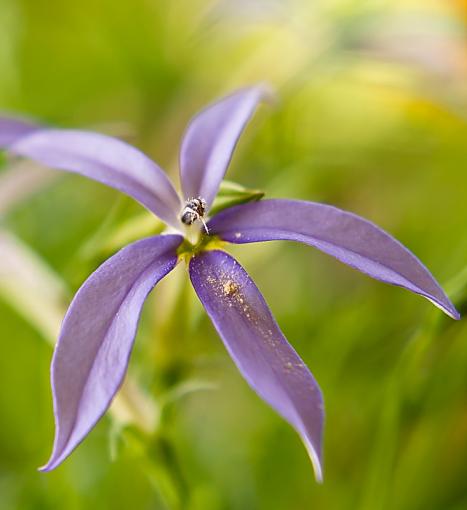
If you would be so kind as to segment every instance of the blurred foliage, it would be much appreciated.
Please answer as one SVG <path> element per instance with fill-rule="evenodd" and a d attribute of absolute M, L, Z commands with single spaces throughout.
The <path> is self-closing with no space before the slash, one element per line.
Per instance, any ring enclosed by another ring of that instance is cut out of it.
<path fill-rule="evenodd" d="M 49 384 L 50 340 L 71 294 L 110 253 L 144 233 L 160 231 L 160 224 L 145 216 L 137 204 L 109 189 L 76 176 L 45 174 L 42 187 L 33 172 L 30 183 L 20 171 L 16 188 L 9 179 L 11 162 L 3 158 L 0 176 L 0 252 L 0 508 L 6 510 L 111 508 L 217 510 L 269 509 L 456 510 L 467 509 L 467 328 L 465 320 L 454 323 L 417 296 L 377 283 L 304 246 L 275 243 L 236 247 L 232 250 L 257 281 L 284 332 L 317 377 L 324 391 L 327 414 L 325 437 L 325 484 L 316 485 L 306 453 L 295 433 L 250 391 L 235 369 L 189 286 L 182 266 L 160 284 L 147 302 L 130 367 L 131 378 L 153 397 L 157 418 L 152 430 L 145 432 L 124 420 L 107 417 L 64 465 L 49 475 L 36 472 L 52 448 L 53 422 Z M 54 125 L 82 127 L 121 136 L 143 149 L 176 178 L 178 145 L 188 119 L 203 105 L 238 86 L 262 80 L 277 89 L 277 104 L 260 110 L 240 143 L 227 178 L 272 196 L 318 200 L 349 209 L 377 222 L 411 248 L 439 278 L 464 314 L 467 310 L 467 126 L 467 52 L 465 39 L 467 4 L 462 0 L 174 0 L 165 3 L 154 0 L 0 0 L 0 109 L 33 117 Z"/>

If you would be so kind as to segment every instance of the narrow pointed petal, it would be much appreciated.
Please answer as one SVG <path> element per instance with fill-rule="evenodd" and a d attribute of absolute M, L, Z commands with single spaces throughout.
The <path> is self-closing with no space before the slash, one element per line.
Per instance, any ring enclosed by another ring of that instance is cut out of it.
<path fill-rule="evenodd" d="M 20 138 L 24 136 L 29 134 L 38 129 L 38 126 L 34 124 L 24 120 L 12 118 L 4 117 L 0 117 L 0 149 L 3 149 Z"/>
<path fill-rule="evenodd" d="M 313 464 L 317 480 L 322 481 L 321 443 L 324 415 L 322 398 L 319 386 L 308 369 L 283 335 L 258 289 L 244 269 L 229 255 L 221 251 L 208 251 L 195 256 L 190 263 L 190 275 L 193 286 L 232 358 L 243 376 L 252 388 L 287 421 L 292 425 L 302 438 Z"/>
<path fill-rule="evenodd" d="M 107 409 L 121 384 L 126 372 L 141 310 L 147 295 L 158 282 L 175 267 L 177 260 L 176 250 L 183 238 L 177 235 L 167 235 L 148 238 L 129 245 L 109 259 L 92 274 L 77 293 L 65 317 L 52 362 L 52 383 L 56 431 L 53 452 L 49 461 L 41 470 L 46 471 L 54 469 L 69 455 L 91 430 Z"/>
<path fill-rule="evenodd" d="M 238 140 L 247 123 L 253 114 L 260 101 L 266 98 L 268 94 L 267 89 L 261 85 L 242 89 L 209 106 L 192 119 L 183 138 L 180 155 L 180 176 L 182 189 L 185 199 L 196 197 L 204 198 L 209 208 L 213 201 L 229 164 L 234 150 Z"/>
<path fill-rule="evenodd" d="M 50 167 L 80 174 L 112 187 L 132 197 L 167 223 L 177 228 L 179 224 L 178 217 L 181 207 L 180 199 L 166 175 L 159 167 L 140 151 L 120 140 L 102 134 L 73 130 L 39 130 L 9 147 L 10 151 L 18 155 L 28 157 Z"/>
<path fill-rule="evenodd" d="M 223 211 L 214 217 L 208 224 L 209 231 L 227 241 L 238 244 L 274 240 L 291 240 L 311 245 L 372 277 L 381 281 L 405 288 L 426 298 L 454 319 L 459 319 L 460 315 L 435 279 L 419 259 L 398 241 L 374 224 L 356 215 L 325 204 L 293 200 L 281 200 L 275 199 L 241 205 Z"/>

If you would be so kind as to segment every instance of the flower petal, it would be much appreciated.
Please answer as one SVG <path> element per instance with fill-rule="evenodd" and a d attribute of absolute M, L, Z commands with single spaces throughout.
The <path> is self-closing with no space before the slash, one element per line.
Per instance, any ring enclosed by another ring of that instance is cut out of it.
<path fill-rule="evenodd" d="M 93 273 L 78 291 L 65 317 L 52 362 L 52 382 L 56 431 L 53 453 L 49 461 L 41 470 L 48 471 L 57 467 L 87 435 L 108 408 L 125 375 L 141 310 L 146 297 L 157 282 L 173 269 L 177 261 L 176 250 L 183 238 L 177 235 L 164 235 L 144 239 L 127 246 L 108 260 Z"/>
<path fill-rule="evenodd" d="M 209 106 L 192 119 L 187 129 L 182 142 L 180 156 L 180 176 L 182 189 L 186 200 L 193 197 L 201 197 L 205 199 L 209 208 L 212 203 L 229 164 L 235 147 L 242 132 L 258 104 L 263 99 L 268 95 L 267 89 L 261 85 L 242 89 Z"/>
<path fill-rule="evenodd" d="M 300 435 L 312 460 L 317 480 L 322 480 L 321 455 L 322 429 L 324 416 L 322 396 L 318 385 L 312 375 L 298 355 L 285 339 L 262 296 L 254 283 L 242 267 L 227 253 L 220 251 L 208 251 L 195 256 L 190 263 L 190 273 L 192 284 L 231 356 L 243 376 L 254 390 L 286 420 L 293 426 Z"/>
<path fill-rule="evenodd" d="M 442 289 L 425 266 L 406 248 L 398 241 L 372 223 L 356 215 L 325 204 L 293 200 L 281 200 L 275 199 L 240 205 L 223 211 L 214 217 L 208 224 L 209 231 L 227 241 L 238 244 L 274 240 L 292 240 L 311 245 L 347 264 L 379 280 L 402 287 L 425 297 L 454 319 L 459 319 L 460 315 Z"/>
<path fill-rule="evenodd" d="M 38 126 L 34 124 L 24 120 L 5 117 L 0 117 L 0 149 L 4 148 L 18 139 L 24 136 L 29 134 L 38 129 Z"/>
<path fill-rule="evenodd" d="M 39 130 L 9 147 L 10 151 L 21 156 L 25 156 L 51 167 L 80 174 L 110 186 L 132 197 L 169 224 L 177 228 L 179 224 L 178 218 L 181 208 L 180 199 L 166 175 L 159 167 L 140 151 L 120 140 L 102 134 L 73 130 Z"/>

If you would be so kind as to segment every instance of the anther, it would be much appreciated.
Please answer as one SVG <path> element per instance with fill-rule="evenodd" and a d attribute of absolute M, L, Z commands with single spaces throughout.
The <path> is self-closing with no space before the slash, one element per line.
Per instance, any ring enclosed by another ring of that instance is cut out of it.
<path fill-rule="evenodd" d="M 185 206 L 181 214 L 181 221 L 186 225 L 192 225 L 196 221 L 200 221 L 203 225 L 207 235 L 209 233 L 208 228 L 204 219 L 204 217 L 206 210 L 206 201 L 200 197 L 195 198 L 191 198 L 186 201 Z"/>

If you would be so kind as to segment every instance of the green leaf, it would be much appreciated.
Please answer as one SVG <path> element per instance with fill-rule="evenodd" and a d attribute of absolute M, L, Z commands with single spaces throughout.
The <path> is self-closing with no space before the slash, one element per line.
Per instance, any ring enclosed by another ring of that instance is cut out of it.
<path fill-rule="evenodd" d="M 211 216 L 216 214 L 223 210 L 232 206 L 259 200 L 263 198 L 265 194 L 263 191 L 255 189 L 249 189 L 231 181 L 222 181 L 219 191 L 210 212 Z"/>

